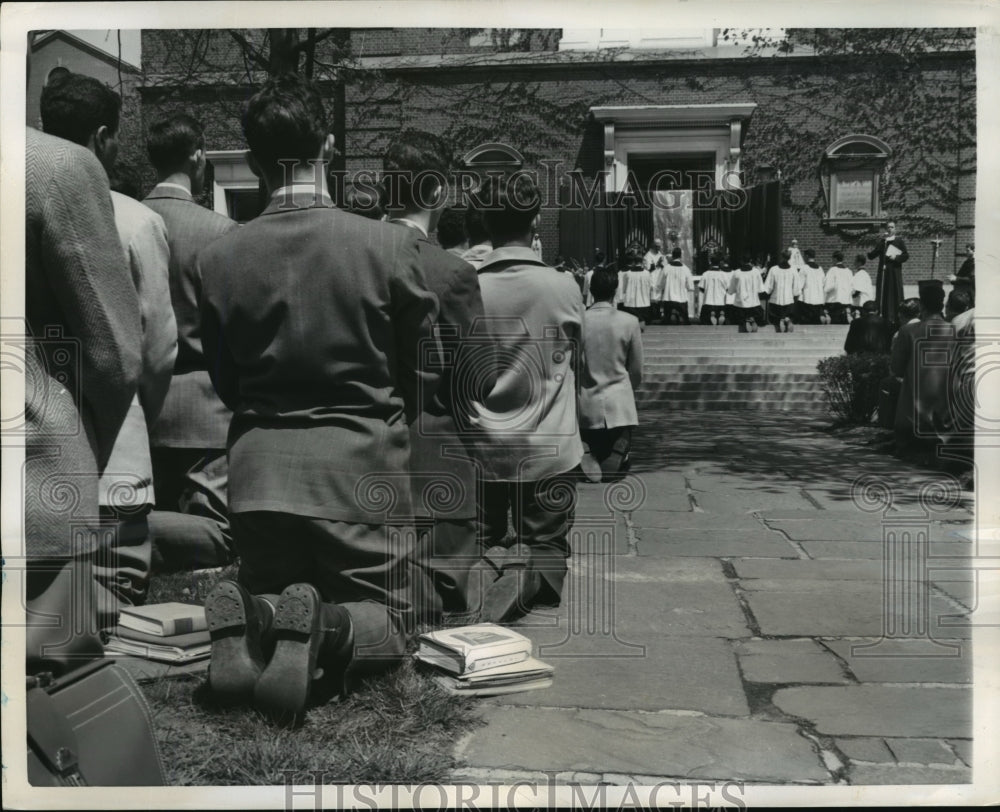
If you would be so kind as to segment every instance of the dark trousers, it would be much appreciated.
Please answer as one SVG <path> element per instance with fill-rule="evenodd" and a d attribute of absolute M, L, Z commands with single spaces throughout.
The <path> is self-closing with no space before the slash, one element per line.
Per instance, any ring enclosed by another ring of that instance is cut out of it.
<path fill-rule="evenodd" d="M 608 481 L 617 476 L 622 476 L 627 469 L 633 426 L 623 426 L 614 428 L 594 429 L 580 429 L 581 438 L 587 445 L 590 453 L 601 467 L 604 481 Z"/>
<path fill-rule="evenodd" d="M 227 492 L 228 486 L 228 461 L 225 449 L 191 449 L 158 447 L 151 450 L 156 501 L 156 509 L 150 520 L 155 562 L 163 562 L 168 571 L 194 569 L 209 566 L 221 566 L 231 561 L 233 544 L 229 522 Z"/>
<path fill-rule="evenodd" d="M 512 520 L 517 541 L 529 547 L 531 551 L 530 566 L 541 575 L 542 583 L 538 602 L 558 604 L 567 570 L 566 560 L 570 552 L 568 537 L 573 522 L 576 498 L 576 477 L 574 472 L 567 472 L 535 481 L 519 482 L 481 482 L 478 510 L 480 541 L 483 551 L 493 547 L 507 535 L 509 515 Z"/>
<path fill-rule="evenodd" d="M 416 519 L 417 551 L 414 558 L 413 600 L 418 620 L 435 623 L 443 614 L 458 615 L 477 612 L 480 607 L 483 584 L 477 571 L 471 569 L 482 558 L 476 519 L 449 519 L 425 517 Z"/>
<path fill-rule="evenodd" d="M 671 319 L 671 314 L 676 314 L 677 318 L 679 322 L 686 325 L 691 323 L 688 312 L 688 302 L 682 302 L 664 301 L 662 304 L 664 316 L 664 321 L 669 323 Z"/>
<path fill-rule="evenodd" d="M 831 318 L 831 323 L 836 324 L 848 324 L 848 305 L 841 303 L 833 302 L 826 305 L 829 314 Z"/>
<path fill-rule="evenodd" d="M 416 543 L 412 527 L 358 524 L 269 511 L 235 513 L 231 518 L 235 546 L 240 559 L 239 580 L 250 592 L 273 601 L 288 586 L 295 583 L 310 583 L 316 588 L 325 604 L 336 604 L 349 612 L 355 635 L 355 659 L 362 671 L 377 671 L 398 664 L 404 653 L 406 637 L 415 624 L 412 595 L 413 557 Z M 336 613 L 331 606 L 324 608 L 324 616 L 335 621 Z"/>
<path fill-rule="evenodd" d="M 116 625 L 118 612 L 122 606 L 140 605 L 145 602 L 150 582 L 152 550 L 147 513 L 148 507 L 137 514 L 119 513 L 111 508 L 102 506 L 100 537 L 93 564 L 93 572 L 96 583 L 96 594 L 98 617 L 102 628 Z"/>
<path fill-rule="evenodd" d="M 622 305 L 622 310 L 636 317 L 642 322 L 650 321 L 652 318 L 653 311 L 651 307 L 630 307 Z"/>
<path fill-rule="evenodd" d="M 768 307 L 768 319 L 772 325 L 777 327 L 781 320 L 785 318 L 790 318 L 794 324 L 796 320 L 795 304 L 779 305 L 770 303 Z"/>

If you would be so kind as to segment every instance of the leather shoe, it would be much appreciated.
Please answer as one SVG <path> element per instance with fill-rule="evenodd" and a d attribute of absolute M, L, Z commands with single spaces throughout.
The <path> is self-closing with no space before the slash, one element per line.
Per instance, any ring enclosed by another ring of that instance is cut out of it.
<path fill-rule="evenodd" d="M 485 589 L 483 599 L 482 622 L 500 623 L 512 621 L 524 616 L 530 611 L 534 599 L 541 587 L 541 576 L 529 565 L 525 566 L 519 564 L 505 567 L 500 577 Z"/>
<path fill-rule="evenodd" d="M 263 621 L 254 597 L 236 581 L 224 580 L 216 584 L 209 593 L 205 602 L 205 613 L 211 641 L 211 657 L 209 669 L 209 684 L 213 694 L 221 704 L 230 705 L 249 703 L 253 698 L 255 685 L 264 668 L 261 640 L 263 629 Z"/>
<path fill-rule="evenodd" d="M 254 706 L 272 721 L 282 725 L 293 725 L 301 721 L 309 698 L 317 666 L 317 658 L 322 638 L 320 627 L 321 600 L 316 588 L 309 584 L 299 583 L 290 585 L 282 592 L 276 607 L 274 620 L 275 648 L 273 656 L 258 680 L 254 692 Z"/>

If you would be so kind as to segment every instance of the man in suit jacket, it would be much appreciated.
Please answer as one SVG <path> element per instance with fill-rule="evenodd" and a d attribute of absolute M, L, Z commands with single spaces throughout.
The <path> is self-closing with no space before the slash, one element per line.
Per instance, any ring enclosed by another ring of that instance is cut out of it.
<path fill-rule="evenodd" d="M 238 225 L 227 217 L 205 209 L 192 198 L 202 190 L 206 165 L 203 130 L 199 122 L 186 114 L 177 114 L 154 123 L 150 128 L 147 145 L 149 157 L 157 173 L 158 183 L 143 202 L 165 222 L 170 253 L 170 293 L 177 325 L 178 347 L 172 380 L 162 411 L 150 431 L 158 510 L 150 518 L 157 558 L 173 569 L 216 566 L 227 563 L 231 557 L 231 536 L 228 525 L 226 439 L 231 415 L 211 386 L 201 340 L 200 305 L 202 284 L 196 264 L 198 253 Z"/>
<path fill-rule="evenodd" d="M 28 128 L 26 146 L 26 231 L 25 310 L 28 334 L 26 357 L 26 387 L 25 552 L 28 558 L 26 593 L 29 616 L 34 606 L 53 608 L 53 595 L 66 597 L 63 607 L 84 606 L 77 584 L 92 584 L 89 558 L 96 544 L 92 534 L 75 532 L 98 521 L 98 473 L 104 470 L 138 384 L 141 363 L 140 311 L 137 297 L 117 236 L 107 177 L 100 163 L 87 149 Z M 30 673 L 67 667 L 41 655 L 42 645 L 66 643 L 67 624 L 55 629 L 33 623 L 29 617 L 26 642 Z M 73 629 L 78 621 L 89 630 L 86 619 L 73 618 Z M 52 559 L 58 559 L 62 567 L 51 567 Z M 101 652 L 96 641 L 89 651 Z"/>
<path fill-rule="evenodd" d="M 252 166 L 263 178 L 272 199 L 260 217 L 211 245 L 198 258 L 203 287 L 202 321 L 205 355 L 215 388 L 234 414 L 229 436 L 230 514 L 235 545 L 241 560 L 239 582 L 221 581 L 207 597 L 206 613 L 213 642 L 209 684 L 222 701 L 252 701 L 262 711 L 281 722 L 297 719 L 316 692 L 347 693 L 350 676 L 363 666 L 375 670 L 399 663 L 414 619 L 408 579 L 412 569 L 413 535 L 393 523 L 409 519 L 409 426 L 436 389 L 435 375 L 421 368 L 420 353 L 439 350 L 434 341 L 435 297 L 424 285 L 419 242 L 414 231 L 338 211 L 327 194 L 323 168 L 334 147 L 323 105 L 316 88 L 297 76 L 271 80 L 249 100 L 243 120 Z M 317 666 L 325 672 L 322 685 L 312 683 Z"/>
<path fill-rule="evenodd" d="M 896 233 L 895 223 L 890 221 L 886 225 L 886 230 L 876 245 L 868 254 L 869 259 L 877 258 L 879 262 L 876 283 L 876 297 L 881 315 L 891 324 L 895 319 L 898 307 L 903 298 L 902 263 L 908 260 L 908 252 L 904 241 Z"/>
<path fill-rule="evenodd" d="M 845 342 L 844 349 L 846 354 L 873 353 L 888 353 L 890 348 L 890 327 L 878 312 L 877 305 L 874 301 L 867 301 L 862 306 L 862 315 L 858 318 L 851 321 Z"/>
<path fill-rule="evenodd" d="M 599 465 L 604 477 L 614 476 L 627 466 L 632 428 L 638 425 L 634 391 L 641 383 L 643 356 L 640 323 L 633 315 L 615 309 L 612 302 L 618 282 L 617 274 L 602 269 L 595 272 L 590 285 L 596 302 L 584 313 L 583 332 L 583 349 L 584 365 L 581 373 L 580 410 L 581 437 L 588 445 L 590 454 Z"/>
<path fill-rule="evenodd" d="M 573 521 L 577 467 L 583 454 L 577 417 L 576 378 L 583 310 L 580 292 L 571 274 L 546 266 L 530 248 L 533 221 L 542 201 L 534 181 L 522 173 L 508 180 L 489 178 L 472 202 L 482 212 L 494 246 L 478 271 L 486 318 L 480 332 L 498 344 L 498 381 L 486 397 L 474 403 L 476 456 L 481 465 L 479 516 L 482 546 L 489 549 L 506 536 L 511 512 L 518 540 L 530 553 L 524 569 L 504 575 L 485 589 L 483 619 L 498 623 L 526 613 L 534 604 L 559 604 L 567 568 L 568 534 Z"/>
<path fill-rule="evenodd" d="M 443 611 L 476 617 L 481 605 L 480 581 L 469 569 L 480 560 L 476 523 L 475 465 L 466 446 L 472 400 L 489 392 L 495 381 L 495 363 L 490 342 L 469 342 L 474 325 L 484 314 L 477 273 L 474 266 L 430 242 L 428 235 L 435 230 L 447 203 L 446 173 L 451 169 L 451 153 L 442 140 L 429 133 L 407 129 L 390 144 L 384 159 L 389 222 L 412 229 L 418 237 L 421 263 L 427 285 L 438 301 L 439 311 L 436 327 L 444 354 L 441 359 L 423 358 L 441 375 L 438 393 L 410 427 L 411 458 L 410 467 L 412 497 L 420 542 L 417 563 L 428 574 L 434 587 L 418 598 L 424 617 L 434 621 Z"/>
<path fill-rule="evenodd" d="M 953 326 L 943 319 L 944 291 L 939 279 L 920 283 L 919 295 L 921 307 L 921 321 L 908 323 L 901 328 L 892 347 L 891 360 L 891 372 L 902 379 L 902 383 L 895 418 L 897 449 L 902 453 L 916 453 L 925 455 L 933 463 L 939 443 L 939 435 L 943 432 L 949 410 L 948 392 L 951 357 L 955 349 L 955 332 Z"/>
<path fill-rule="evenodd" d="M 137 201 L 112 190 L 111 195 L 118 234 L 139 300 L 142 331 L 142 368 L 138 389 L 116 440 L 109 463 L 99 482 L 99 502 L 106 532 L 95 565 L 102 627 L 115 625 L 120 602 L 129 605 L 143 602 L 148 588 L 151 560 L 151 548 L 146 517 L 154 500 L 148 430 L 162 406 L 169 384 L 176 354 L 176 326 L 169 293 L 168 276 L 169 251 L 163 219 Z M 103 83 L 91 77 L 70 73 L 43 88 L 40 109 L 44 131 L 87 147 L 110 174 L 116 161 L 121 98 Z"/>

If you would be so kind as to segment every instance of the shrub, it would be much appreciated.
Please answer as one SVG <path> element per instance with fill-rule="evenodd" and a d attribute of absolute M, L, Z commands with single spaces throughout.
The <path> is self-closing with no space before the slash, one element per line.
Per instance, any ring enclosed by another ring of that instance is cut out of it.
<path fill-rule="evenodd" d="M 817 366 L 829 407 L 832 413 L 842 421 L 853 424 L 869 424 L 877 408 L 881 381 L 890 374 L 889 354 L 862 353 L 836 356 L 820 360 Z"/>

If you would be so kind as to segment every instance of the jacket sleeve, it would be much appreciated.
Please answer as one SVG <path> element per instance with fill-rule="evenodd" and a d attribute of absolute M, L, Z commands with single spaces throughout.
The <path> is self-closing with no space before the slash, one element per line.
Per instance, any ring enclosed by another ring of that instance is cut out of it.
<path fill-rule="evenodd" d="M 912 346 L 912 340 L 910 332 L 904 325 L 900 330 L 892 344 L 890 363 L 890 371 L 895 377 L 904 378 L 910 363 L 910 358 Z"/>
<path fill-rule="evenodd" d="M 438 388 L 441 373 L 421 360 L 441 352 L 441 346 L 433 331 L 439 310 L 438 299 L 428 288 L 420 263 L 420 256 L 416 239 L 408 234 L 402 237 L 395 255 L 395 265 L 390 278 L 390 307 L 395 334 L 397 385 L 402 395 L 407 423 L 412 423 L 421 411 L 431 405 Z"/>
<path fill-rule="evenodd" d="M 643 357 L 642 334 L 638 322 L 634 322 L 631 328 L 631 333 L 629 343 L 627 361 L 627 367 L 630 380 L 633 390 L 637 389 L 642 381 Z"/>
<path fill-rule="evenodd" d="M 884 247 L 884 240 L 880 239 L 872 250 L 867 253 L 867 259 L 875 259 L 880 257 L 883 251 Z"/>
<path fill-rule="evenodd" d="M 141 332 L 139 303 L 117 232 L 107 177 L 98 160 L 84 148 L 65 149 L 57 159 L 61 162 L 48 184 L 40 244 L 50 289 L 65 317 L 70 336 L 79 341 L 81 404 L 95 433 L 98 470 L 103 471 L 138 385 L 141 366 Z"/>
<path fill-rule="evenodd" d="M 907 261 L 909 257 L 905 242 L 902 239 L 898 238 L 894 241 L 896 243 L 897 247 L 902 253 L 896 258 L 896 262 L 901 263 Z"/>
<path fill-rule="evenodd" d="M 463 267 L 456 267 L 451 274 L 451 283 L 439 301 L 438 323 L 446 328 L 441 337 L 443 356 L 446 360 L 440 371 L 441 378 L 438 390 L 438 400 L 445 411 L 457 416 L 458 412 L 471 413 L 471 402 L 483 402 L 494 387 L 497 375 L 497 359 L 495 346 L 488 342 L 469 343 L 474 324 L 485 315 L 477 273 L 471 265 L 463 262 Z"/>
<path fill-rule="evenodd" d="M 237 365 L 226 341 L 218 308 L 226 303 L 216 303 L 211 295 L 202 295 L 200 302 L 201 326 L 201 338 L 204 357 L 210 379 L 220 399 L 232 411 L 236 411 L 239 399 L 239 375 Z M 196 261 L 196 278 L 203 279 L 202 254 Z"/>
<path fill-rule="evenodd" d="M 150 218 L 148 227 L 138 230 L 129 248 L 129 259 L 139 295 L 143 336 L 142 348 L 143 368 L 139 383 L 139 397 L 148 426 L 152 425 L 161 410 L 170 385 L 177 351 L 177 328 L 169 291 L 169 251 L 165 226 L 158 214 Z"/>

